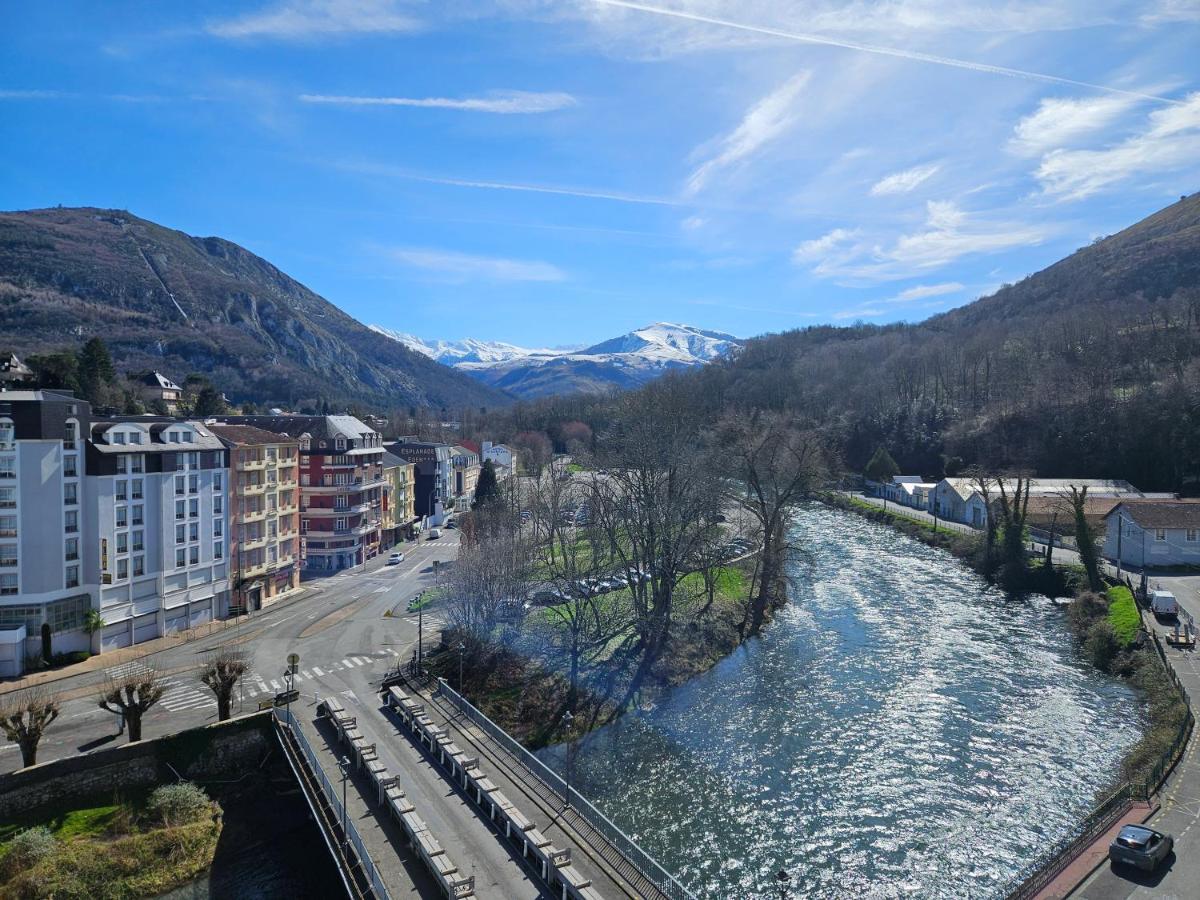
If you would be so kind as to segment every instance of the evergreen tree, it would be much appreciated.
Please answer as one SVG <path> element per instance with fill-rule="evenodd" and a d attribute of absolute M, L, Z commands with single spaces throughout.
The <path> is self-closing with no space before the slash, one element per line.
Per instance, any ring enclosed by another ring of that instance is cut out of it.
<path fill-rule="evenodd" d="M 34 372 L 37 388 L 59 388 L 73 391 L 78 395 L 82 394 L 79 381 L 79 367 L 78 360 L 74 352 L 67 350 L 44 355 L 34 355 L 27 358 L 26 362 Z"/>
<path fill-rule="evenodd" d="M 489 459 L 484 462 L 476 485 L 473 506 L 479 507 L 499 497 L 499 488 L 493 461 Z"/>
<path fill-rule="evenodd" d="M 223 415 L 226 411 L 226 403 L 221 393 L 210 384 L 206 384 L 198 391 L 193 408 L 193 414 L 200 417 Z"/>
<path fill-rule="evenodd" d="M 887 482 L 894 476 L 900 473 L 900 468 L 885 447 L 880 446 L 870 460 L 865 470 L 865 474 L 868 479 L 878 482 Z"/>
<path fill-rule="evenodd" d="M 78 380 L 83 397 L 94 405 L 102 404 L 106 401 L 109 390 L 115 381 L 116 374 L 108 348 L 101 338 L 95 337 L 85 343 L 79 355 Z"/>

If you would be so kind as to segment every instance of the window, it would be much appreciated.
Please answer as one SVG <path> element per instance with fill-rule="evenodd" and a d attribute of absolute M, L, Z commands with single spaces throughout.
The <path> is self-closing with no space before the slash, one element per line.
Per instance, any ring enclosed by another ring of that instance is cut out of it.
<path fill-rule="evenodd" d="M 79 586 L 79 565 L 74 565 L 66 567 L 65 576 L 65 587 L 70 588 L 75 588 Z"/>
<path fill-rule="evenodd" d="M 15 468 L 15 459 L 11 457 L 0 457 L 0 478 L 11 479 L 16 477 Z"/>
<path fill-rule="evenodd" d="M 144 461 L 144 456 L 140 454 L 130 456 L 130 472 L 136 474 L 141 474 L 145 472 Z"/>
<path fill-rule="evenodd" d="M 185 543 L 186 537 L 185 525 L 177 523 L 175 533 L 175 540 L 176 544 L 181 544 Z"/>
<path fill-rule="evenodd" d="M 213 556 L 214 560 L 219 560 L 223 559 L 223 542 L 217 541 L 219 542 L 214 542 L 213 549 Z"/>
<path fill-rule="evenodd" d="M 213 500 L 213 514 L 219 515 L 223 513 L 223 495 L 217 494 Z"/>
<path fill-rule="evenodd" d="M 188 517 L 195 518 L 199 516 L 199 505 L 198 500 L 193 498 L 188 500 Z"/>
<path fill-rule="evenodd" d="M 0 574 L 0 595 L 14 595 L 18 594 L 17 577 L 15 574 Z M 6 614 L 10 615 L 20 608 L 0 608 L 0 623 L 7 622 Z"/>
<path fill-rule="evenodd" d="M 119 501 L 124 501 L 128 499 L 128 482 L 123 480 L 115 481 L 115 486 L 114 490 L 115 494 L 115 499 Z"/>
<path fill-rule="evenodd" d="M 190 522 L 188 530 L 188 541 L 193 542 L 198 541 L 199 537 L 199 522 Z"/>
<path fill-rule="evenodd" d="M 278 455 L 277 448 L 273 447 L 267 447 L 266 450 L 266 457 L 268 462 L 273 462 L 277 461 Z"/>
<path fill-rule="evenodd" d="M 17 544 L 2 544 L 0 547 L 0 567 L 6 567 L 11 568 L 17 565 Z"/>
<path fill-rule="evenodd" d="M 176 560 L 175 562 L 176 568 L 183 568 L 186 564 L 186 553 L 185 549 L 181 547 L 176 549 Z"/>
<path fill-rule="evenodd" d="M 212 480 L 212 484 L 214 492 L 221 492 L 223 489 L 223 480 L 222 473 L 218 472 L 214 472 Z"/>
<path fill-rule="evenodd" d="M 179 443 L 179 432 L 172 431 L 167 433 L 167 443 Z"/>
<path fill-rule="evenodd" d="M 136 530 L 132 532 L 132 550 L 135 552 L 141 552 L 144 548 L 144 532 L 140 530 Z"/>
<path fill-rule="evenodd" d="M 342 450 L 346 449 L 346 439 L 340 436 L 336 438 L 336 450 Z"/>
<path fill-rule="evenodd" d="M 54 633 L 73 630 L 82 628 L 87 611 L 91 608 L 91 602 L 89 596 L 85 595 L 52 602 L 46 606 L 46 621 Z"/>
<path fill-rule="evenodd" d="M 189 547 L 189 565 L 197 565 L 199 562 L 199 547 L 195 546 Z"/>
<path fill-rule="evenodd" d="M 277 521 L 273 519 L 268 522 L 268 537 L 272 539 L 277 537 Z"/>
<path fill-rule="evenodd" d="M 16 516 L 10 515 L 0 516 L 0 537 L 16 537 L 18 533 L 18 520 Z"/>
<path fill-rule="evenodd" d="M 119 554 L 123 554 L 128 553 L 128 532 L 119 532 L 116 536 L 116 542 L 117 546 L 116 551 Z"/>
<path fill-rule="evenodd" d="M 124 528 L 128 526 L 128 512 L 126 507 L 121 506 L 116 508 L 115 515 L 117 528 Z"/>
<path fill-rule="evenodd" d="M 74 510 L 68 510 L 65 514 L 65 531 L 68 533 L 74 533 L 78 532 L 78 513 Z"/>
<path fill-rule="evenodd" d="M 346 473 L 342 472 L 337 472 L 334 477 L 334 485 L 345 485 L 348 481 Z"/>
<path fill-rule="evenodd" d="M 175 515 L 176 520 L 181 520 L 186 518 L 186 508 L 184 500 L 176 500 Z"/>
<path fill-rule="evenodd" d="M 68 455 L 64 457 L 63 476 L 72 478 L 78 476 L 77 459 L 75 455 Z"/>
<path fill-rule="evenodd" d="M 75 450 L 75 445 L 78 435 L 78 424 L 72 421 L 67 421 L 64 427 L 64 438 L 63 443 L 64 449 L 71 450 Z"/>
<path fill-rule="evenodd" d="M 213 520 L 213 537 L 221 537 L 223 533 L 223 519 L 218 518 Z"/>
<path fill-rule="evenodd" d="M 1156 528 L 1154 540 L 1157 542 L 1166 542 L 1166 529 L 1160 528 Z"/>
<path fill-rule="evenodd" d="M 121 454 L 116 456 L 116 468 L 118 474 L 128 474 L 130 467 L 130 457 L 124 454 Z"/>
<path fill-rule="evenodd" d="M 335 531 L 344 531 L 346 528 L 346 523 L 347 521 L 345 517 L 338 517 L 335 521 Z"/>
<path fill-rule="evenodd" d="M 16 508 L 16 491 L 15 487 L 0 487 L 0 508 Z"/>
<path fill-rule="evenodd" d="M 129 435 L 129 443 L 135 445 L 140 445 L 142 442 L 142 434 L 139 432 L 134 432 Z"/>
<path fill-rule="evenodd" d="M 1186 540 L 1189 542 L 1195 542 L 1200 539 L 1200 530 L 1193 528 L 1186 529 Z"/>
<path fill-rule="evenodd" d="M 186 431 L 181 433 L 181 438 L 182 442 L 187 443 L 193 443 L 193 433 Z"/>
<path fill-rule="evenodd" d="M 126 434 L 119 432 L 113 433 L 113 443 L 116 445 L 125 445 L 126 441 Z"/>
<path fill-rule="evenodd" d="M 144 508 L 142 504 L 134 504 L 132 507 L 132 524 L 136 526 L 144 524 Z"/>
<path fill-rule="evenodd" d="M 117 571 L 116 575 L 117 579 L 127 579 L 129 572 L 128 559 L 124 557 L 117 559 Z"/>
<path fill-rule="evenodd" d="M 309 473 L 305 472 L 300 475 L 300 482 L 302 486 L 310 486 L 310 477 Z"/>
<path fill-rule="evenodd" d="M 199 474 L 193 474 L 188 477 L 188 491 L 190 494 L 194 494 L 198 493 L 199 485 Z"/>
<path fill-rule="evenodd" d="M 198 452 L 187 453 L 188 464 L 193 468 L 199 468 L 200 462 L 200 456 Z"/>
<path fill-rule="evenodd" d="M 185 489 L 186 481 L 185 476 L 181 475 L 177 475 L 174 480 L 175 486 L 175 496 L 181 496 L 185 494 L 186 487 Z"/>
<path fill-rule="evenodd" d="M 309 525 L 309 519 L 302 519 L 300 523 L 300 534 L 307 534 Z"/>
<path fill-rule="evenodd" d="M 78 485 L 73 482 L 64 484 L 64 505 L 78 505 Z"/>
<path fill-rule="evenodd" d="M 66 561 L 74 561 L 79 559 L 78 542 L 78 538 L 69 538 L 65 540 L 64 557 Z"/>
<path fill-rule="evenodd" d="M 133 557 L 133 574 L 135 577 L 145 575 L 145 557 L 140 555 Z"/>
<path fill-rule="evenodd" d="M 131 496 L 133 500 L 143 499 L 143 479 L 137 478 L 132 480 L 131 485 Z"/>
<path fill-rule="evenodd" d="M 13 449 L 15 442 L 15 430 L 13 422 L 7 418 L 0 421 L 0 449 Z"/>

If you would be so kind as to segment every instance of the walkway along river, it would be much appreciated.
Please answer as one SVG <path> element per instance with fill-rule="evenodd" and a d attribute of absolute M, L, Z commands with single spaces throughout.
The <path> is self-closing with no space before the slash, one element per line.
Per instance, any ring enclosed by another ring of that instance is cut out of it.
<path fill-rule="evenodd" d="M 815 505 L 798 513 L 792 534 L 806 555 L 793 569 L 793 601 L 762 636 L 675 692 L 650 714 L 628 717 L 581 740 L 575 750 L 574 778 L 582 791 L 701 898 L 778 897 L 776 872 L 788 871 L 792 897 L 987 897 L 999 895 L 1013 876 L 1084 814 L 1141 732 L 1141 711 L 1133 691 L 1093 670 L 1075 651 L 1061 612 L 1045 597 L 1009 600 L 947 555 L 850 514 Z M 564 757 L 560 746 L 544 752 L 561 771 Z"/>

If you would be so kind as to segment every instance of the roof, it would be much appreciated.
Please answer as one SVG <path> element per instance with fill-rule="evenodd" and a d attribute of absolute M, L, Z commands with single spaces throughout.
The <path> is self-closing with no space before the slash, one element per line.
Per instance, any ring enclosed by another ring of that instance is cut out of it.
<path fill-rule="evenodd" d="M 459 442 L 460 446 L 478 455 L 482 453 L 480 445 L 476 442 L 464 439 Z"/>
<path fill-rule="evenodd" d="M 39 402 L 44 401 L 76 402 L 84 405 L 87 401 L 75 397 L 72 391 L 64 389 L 37 389 L 35 390 L 8 390 L 0 391 L 0 401 L 19 401 L 26 402 L 35 401 Z"/>
<path fill-rule="evenodd" d="M 1077 478 L 1033 478 L 1028 480 L 1030 500 L 1039 496 L 1055 496 L 1068 493 L 1071 487 L 1081 488 L 1088 487 L 1088 498 L 1139 498 L 1143 496 L 1142 492 L 1125 480 Z M 972 494 L 979 493 L 977 478 L 956 477 L 943 479 L 963 500 L 969 499 Z M 1003 480 L 1006 488 L 1015 488 L 1015 476 L 1005 476 L 1001 479 L 990 478 L 990 494 L 994 500 L 1000 498 L 999 480 Z"/>
<path fill-rule="evenodd" d="M 365 434 L 377 434 L 375 430 L 355 417 L 346 415 L 313 416 L 297 415 L 254 415 L 252 416 L 230 416 L 222 417 L 226 423 L 250 425 L 270 431 L 278 432 L 297 438 L 305 434 L 316 440 L 327 439 L 340 435 L 354 439 L 359 439 Z"/>
<path fill-rule="evenodd" d="M 208 427 L 214 434 L 232 444 L 243 445 L 275 444 L 282 443 L 295 443 L 295 439 L 286 433 L 269 431 L 252 425 L 210 423 Z"/>
<path fill-rule="evenodd" d="M 913 493 L 918 490 L 931 490 L 936 487 L 935 483 L 906 481 L 899 482 L 894 486 L 907 493 Z"/>
<path fill-rule="evenodd" d="M 225 450 L 225 445 L 204 422 L 188 420 L 156 421 L 151 423 L 132 421 L 126 418 L 101 420 L 94 422 L 91 427 L 92 446 L 101 453 L 158 452 L 189 452 L 214 449 Z M 106 433 L 117 427 L 131 425 L 150 434 L 149 444 L 110 444 Z M 174 427 L 185 427 L 195 432 L 196 440 L 186 443 L 167 442 L 163 438 L 164 433 Z"/>
<path fill-rule="evenodd" d="M 380 461 L 385 468 L 414 465 L 396 453 L 385 450 Z"/>
<path fill-rule="evenodd" d="M 179 385 L 157 371 L 152 371 L 143 376 L 142 380 L 145 384 L 167 390 L 182 390 Z"/>
<path fill-rule="evenodd" d="M 1126 515 L 1138 525 L 1144 528 L 1200 528 L 1200 500 L 1124 499 L 1108 513 L 1108 517 L 1119 511 Z"/>
<path fill-rule="evenodd" d="M 1073 506 L 1067 497 L 1056 495 L 1035 495 L 1030 497 L 1027 509 L 1028 515 L 1032 517 L 1053 517 L 1054 513 L 1058 513 L 1060 521 L 1067 517 L 1073 516 Z M 1122 498 L 1108 497 L 1094 497 L 1089 494 L 1084 501 L 1084 515 L 1089 518 L 1102 519 L 1117 505 L 1122 502 Z"/>

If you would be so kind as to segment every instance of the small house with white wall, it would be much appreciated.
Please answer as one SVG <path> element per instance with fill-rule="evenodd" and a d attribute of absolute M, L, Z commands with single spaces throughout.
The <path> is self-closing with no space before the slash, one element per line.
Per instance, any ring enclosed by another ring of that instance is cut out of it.
<path fill-rule="evenodd" d="M 1130 567 L 1200 566 L 1200 500 L 1156 499 L 1127 499 L 1116 505 L 1105 518 L 1104 556 Z"/>

